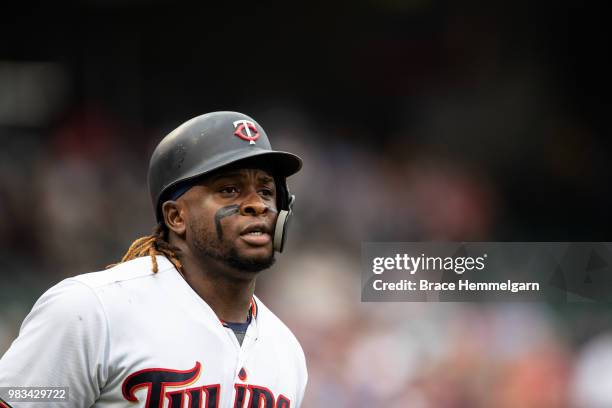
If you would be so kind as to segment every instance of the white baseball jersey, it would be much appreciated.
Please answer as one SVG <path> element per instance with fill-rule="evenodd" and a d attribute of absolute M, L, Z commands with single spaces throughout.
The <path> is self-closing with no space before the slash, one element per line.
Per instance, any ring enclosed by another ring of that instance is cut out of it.
<path fill-rule="evenodd" d="M 230 328 L 225 327 L 206 302 L 197 295 L 165 257 L 158 256 L 159 273 L 152 273 L 150 257 L 138 258 L 105 271 L 86 274 L 64 280 L 43 294 L 24 321 L 18 337 L 0 361 L 0 387 L 31 386 L 52 387 L 69 387 L 69 401 L 42 404 L 58 408 L 65 407 L 234 408 L 292 408 L 301 406 L 307 380 L 307 372 L 303 350 L 291 331 L 258 299 L 253 300 L 256 308 L 241 347 Z M 13 407 L 41 407 L 40 403 L 10 402 Z"/>

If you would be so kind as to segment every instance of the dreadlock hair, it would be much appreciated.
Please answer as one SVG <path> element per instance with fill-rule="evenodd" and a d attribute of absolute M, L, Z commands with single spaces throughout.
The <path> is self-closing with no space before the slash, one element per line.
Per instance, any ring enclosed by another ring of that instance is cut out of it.
<path fill-rule="evenodd" d="M 124 255 L 120 262 L 107 266 L 107 269 L 124 262 L 144 256 L 150 256 L 152 261 L 152 272 L 158 273 L 158 266 L 156 258 L 157 255 L 163 255 L 170 261 L 181 274 L 184 274 L 183 267 L 181 262 L 176 254 L 177 248 L 169 244 L 168 239 L 168 230 L 164 223 L 159 222 L 153 230 L 153 234 L 136 239 L 130 246 Z"/>

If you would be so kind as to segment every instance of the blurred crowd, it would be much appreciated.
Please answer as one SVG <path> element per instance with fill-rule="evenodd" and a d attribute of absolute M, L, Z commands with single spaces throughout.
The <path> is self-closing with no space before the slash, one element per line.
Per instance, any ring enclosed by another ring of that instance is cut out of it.
<path fill-rule="evenodd" d="M 310 381 L 305 407 L 437 407 L 444 408 L 475 407 L 607 407 L 612 404 L 611 381 L 612 335 L 603 333 L 577 343 L 574 331 L 584 330 L 585 325 L 567 323 L 565 314 L 551 305 L 532 303 L 357 303 L 360 287 L 355 275 L 360 263 L 329 248 L 321 247 L 316 251 L 286 257 L 267 281 L 264 298 L 288 322 L 302 342 L 308 357 Z M 578 314 L 585 324 L 594 308 L 587 308 Z"/>
<path fill-rule="evenodd" d="M 491 175 L 402 137 L 379 150 L 363 143 L 329 139 L 302 113 L 281 108 L 252 114 L 267 127 L 276 148 L 299 153 L 306 163 L 302 172 L 290 180 L 290 189 L 297 195 L 296 214 L 287 247 L 274 268 L 261 276 L 257 294 L 288 323 L 302 342 L 308 361 L 310 380 L 305 407 L 566 407 L 570 406 L 603 407 L 612 405 L 612 369 L 612 340 L 591 335 L 609 327 L 608 310 L 595 306 L 571 319 L 565 309 L 543 304 L 360 303 L 360 245 L 361 241 L 426 240 L 493 240 L 504 209 L 503 199 Z M 27 135 L 5 140 L 0 171 L 3 218 L 0 251 L 1 267 L 0 351 L 4 352 L 17 333 L 19 324 L 37 297 L 50 285 L 71 275 L 102 269 L 119 258 L 134 238 L 150 232 L 153 221 L 145 179 L 149 151 L 163 134 L 128 140 L 129 129 L 107 114 L 94 110 L 73 116 L 48 136 Z"/>

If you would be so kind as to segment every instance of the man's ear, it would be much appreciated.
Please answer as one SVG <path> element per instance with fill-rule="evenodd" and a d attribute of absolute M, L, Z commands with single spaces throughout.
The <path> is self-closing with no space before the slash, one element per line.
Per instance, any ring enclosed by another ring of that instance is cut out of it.
<path fill-rule="evenodd" d="M 182 202 L 176 201 L 165 201 L 162 206 L 162 212 L 164 217 L 165 223 L 169 230 L 182 237 L 184 237 L 186 230 L 186 223 L 184 217 L 184 207 Z"/>

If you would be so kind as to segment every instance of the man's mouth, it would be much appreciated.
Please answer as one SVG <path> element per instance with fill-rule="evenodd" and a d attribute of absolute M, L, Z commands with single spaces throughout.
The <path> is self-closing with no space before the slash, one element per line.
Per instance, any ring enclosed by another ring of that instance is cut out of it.
<path fill-rule="evenodd" d="M 269 229 L 266 224 L 260 223 L 255 223 L 257 224 L 252 224 L 244 228 L 240 234 L 241 239 L 242 239 L 249 244 L 255 246 L 263 246 L 268 244 L 271 240 L 271 236 L 269 232 Z"/>

